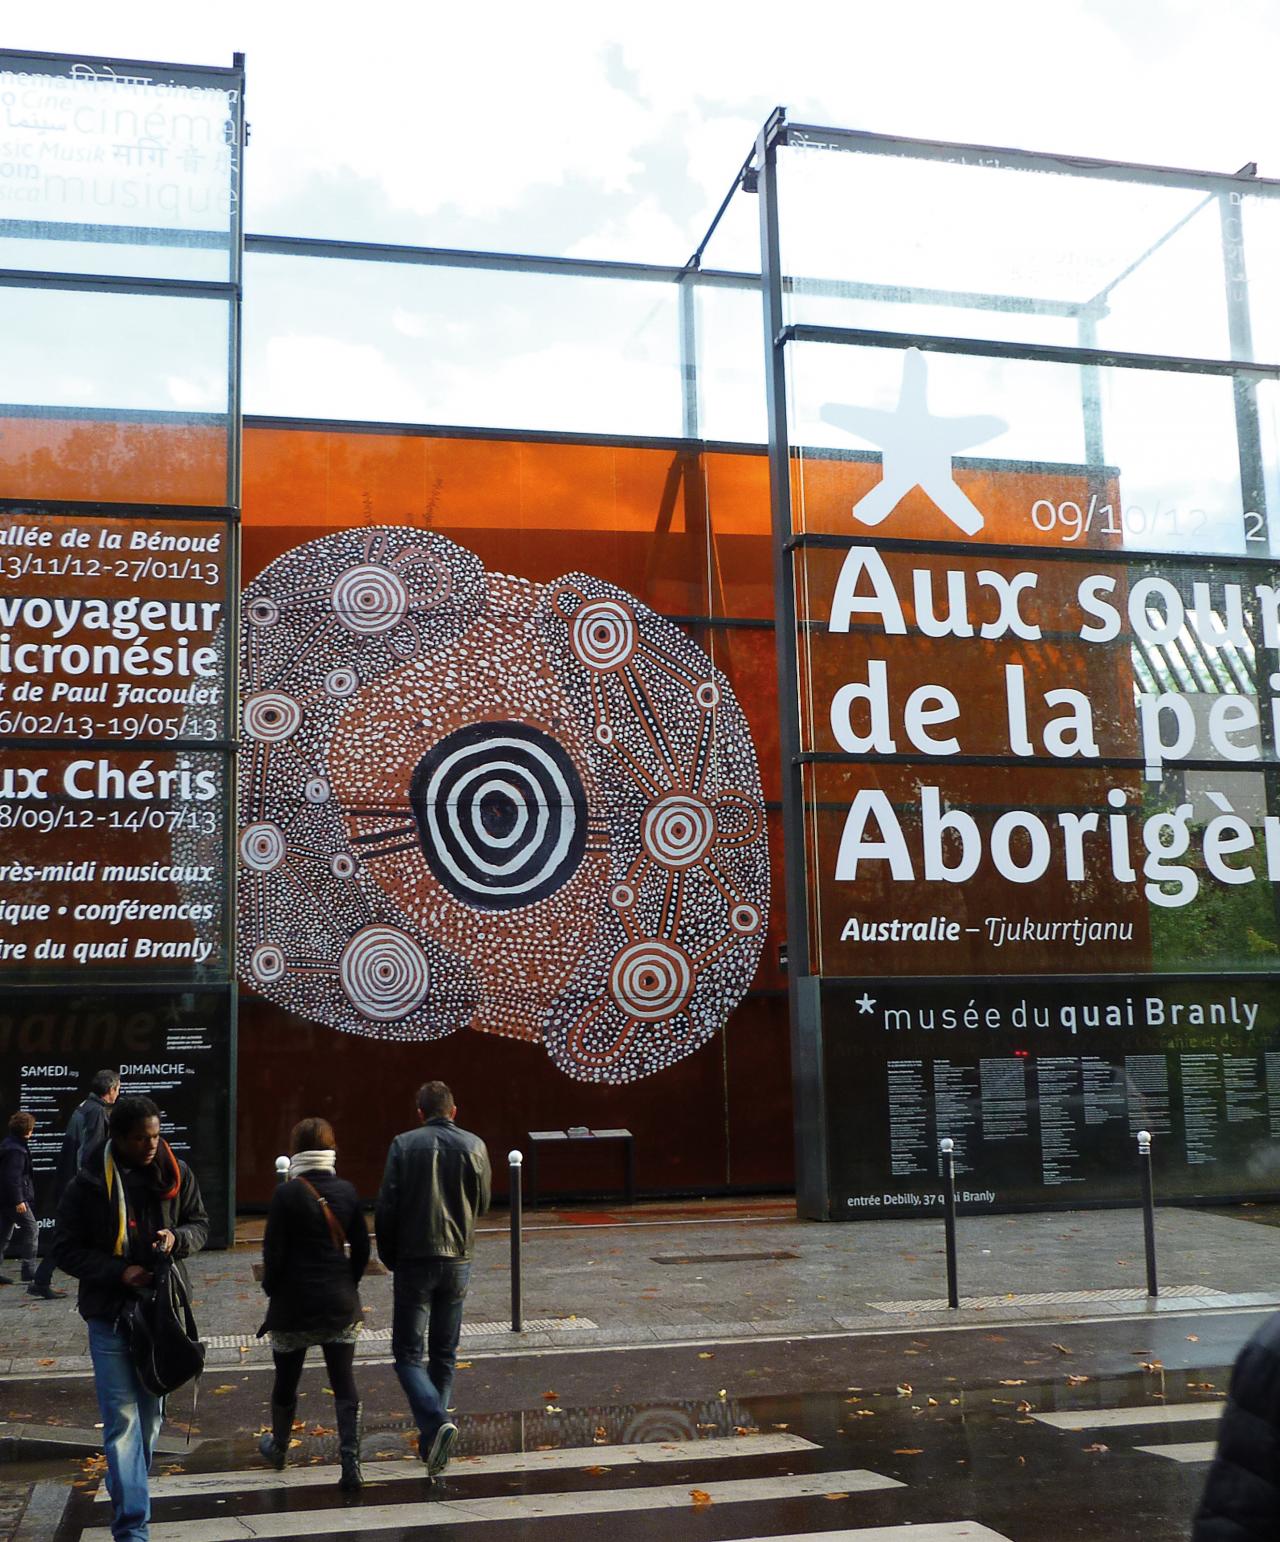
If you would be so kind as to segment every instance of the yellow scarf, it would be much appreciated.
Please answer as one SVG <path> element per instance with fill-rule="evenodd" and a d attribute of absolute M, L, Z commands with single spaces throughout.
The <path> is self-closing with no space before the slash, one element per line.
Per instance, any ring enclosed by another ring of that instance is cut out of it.
<path fill-rule="evenodd" d="M 105 1173 L 109 1198 L 114 1190 L 116 1198 L 117 1224 L 115 1241 L 113 1247 L 113 1256 L 124 1257 L 127 1234 L 127 1209 L 123 1179 L 119 1172 L 113 1156 L 112 1144 L 108 1142 L 105 1151 Z"/>

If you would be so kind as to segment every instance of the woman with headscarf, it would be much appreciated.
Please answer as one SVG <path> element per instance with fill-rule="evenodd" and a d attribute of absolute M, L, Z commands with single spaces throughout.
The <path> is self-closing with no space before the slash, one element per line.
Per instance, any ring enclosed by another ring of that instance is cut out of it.
<path fill-rule="evenodd" d="M 289 1179 L 278 1186 L 269 1209 L 264 1240 L 262 1286 L 270 1302 L 259 1336 L 270 1333 L 276 1377 L 271 1397 L 271 1428 L 260 1441 L 260 1453 L 279 1470 L 286 1464 L 302 1371 L 308 1347 L 321 1347 L 334 1398 L 341 1468 L 340 1487 L 349 1491 L 362 1486 L 360 1463 L 361 1408 L 353 1374 L 355 1346 L 363 1315 L 357 1290 L 370 1256 L 369 1234 L 356 1188 L 336 1175 L 336 1139 L 329 1121 L 316 1117 L 300 1120 L 291 1133 Z"/>

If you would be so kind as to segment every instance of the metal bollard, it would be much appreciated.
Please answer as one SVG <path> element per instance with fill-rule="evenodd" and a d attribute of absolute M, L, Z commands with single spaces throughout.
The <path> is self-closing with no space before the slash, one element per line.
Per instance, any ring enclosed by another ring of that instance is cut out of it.
<path fill-rule="evenodd" d="M 1154 1298 L 1158 1296 L 1154 1219 L 1154 1200 L 1152 1170 L 1152 1134 L 1143 1129 L 1137 1133 L 1137 1138 L 1141 1178 L 1147 1285 L 1148 1296 Z"/>
<path fill-rule="evenodd" d="M 944 1183 L 944 1212 L 947 1278 L 948 1286 L 948 1305 L 950 1309 L 959 1309 L 957 1273 L 956 1226 L 956 1201 L 954 1159 L 954 1140 L 945 1136 L 940 1142 Z"/>
<path fill-rule="evenodd" d="M 281 1155 L 276 1158 L 275 1169 L 277 1184 L 281 1184 L 289 1180 L 290 1158 L 285 1155 Z"/>
<path fill-rule="evenodd" d="M 521 1288 L 522 1208 L 522 1152 L 513 1149 L 509 1154 L 510 1244 L 511 1332 L 518 1333 L 523 1332 Z"/>

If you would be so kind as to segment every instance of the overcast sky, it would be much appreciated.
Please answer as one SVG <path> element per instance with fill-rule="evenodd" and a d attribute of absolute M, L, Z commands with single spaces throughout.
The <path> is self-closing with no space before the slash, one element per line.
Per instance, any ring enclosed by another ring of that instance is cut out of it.
<path fill-rule="evenodd" d="M 194 8 L 144 1 L 61 0 L 6 14 L 6 46 L 191 63 L 227 64 L 234 49 L 247 54 L 252 145 L 247 164 L 247 229 L 681 263 L 695 244 L 772 105 L 785 104 L 793 120 L 1230 171 L 1255 158 L 1263 174 L 1280 175 L 1280 125 L 1274 79 L 1280 52 L 1280 4 L 1270 0 L 1116 0 L 970 0 L 967 4 L 834 0 L 799 5 L 653 0 L 626 6 L 565 0 L 463 5 L 216 0 Z M 749 263 L 751 231 L 744 221 L 742 241 L 715 254 Z"/>

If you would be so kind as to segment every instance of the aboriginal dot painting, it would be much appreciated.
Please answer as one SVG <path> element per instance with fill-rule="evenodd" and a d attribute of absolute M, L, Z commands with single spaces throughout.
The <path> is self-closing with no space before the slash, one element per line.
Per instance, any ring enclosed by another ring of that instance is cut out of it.
<path fill-rule="evenodd" d="M 285 1009 L 345 1031 L 384 1039 L 431 1040 L 464 1028 L 542 1043 L 558 1068 L 579 1079 L 621 1083 L 649 1075 L 689 1054 L 721 1028 L 753 979 L 763 941 L 769 882 L 764 807 L 756 758 L 743 714 L 724 679 L 680 629 L 611 584 L 574 572 L 546 585 L 487 571 L 477 557 L 434 532 L 383 526 L 334 534 L 290 550 L 248 586 L 243 602 L 239 950 L 242 978 Z"/>

